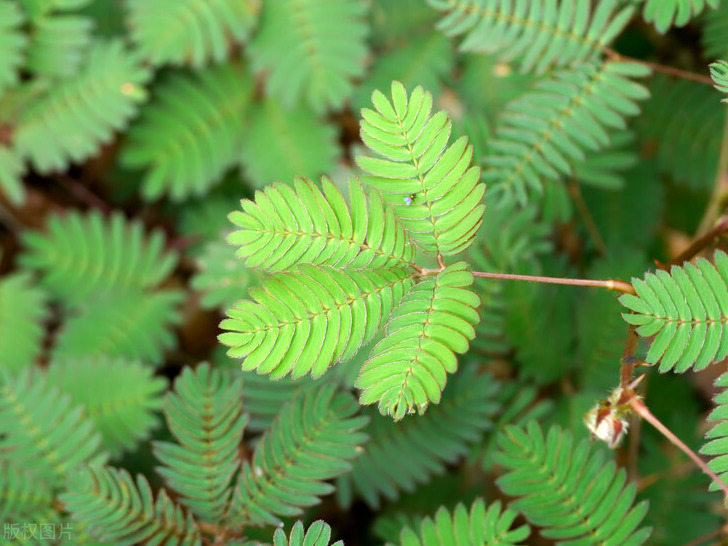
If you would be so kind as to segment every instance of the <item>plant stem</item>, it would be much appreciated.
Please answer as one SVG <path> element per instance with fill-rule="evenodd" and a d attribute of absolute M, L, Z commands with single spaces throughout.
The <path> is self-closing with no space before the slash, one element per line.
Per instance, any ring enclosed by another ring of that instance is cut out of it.
<path fill-rule="evenodd" d="M 719 214 L 720 207 L 728 194 L 726 187 L 725 173 L 728 167 L 728 115 L 725 115 L 719 159 L 714 180 L 713 189 L 709 202 L 697 231 L 697 236 L 700 237 L 710 230 Z"/>
<path fill-rule="evenodd" d="M 627 388 L 632 381 L 633 374 L 636 360 L 635 355 L 639 339 L 634 326 L 630 325 L 626 340 L 622 358 L 621 360 L 620 379 L 620 387 Z"/>
<path fill-rule="evenodd" d="M 704 461 L 653 415 L 637 396 L 633 396 L 629 402 L 634 411 L 651 424 L 671 442 L 681 450 L 705 473 L 713 480 L 728 498 L 728 487 L 718 475 L 710 469 Z"/>
<path fill-rule="evenodd" d="M 536 276 L 500 273 L 478 272 L 473 272 L 474 277 L 489 278 L 505 280 L 515 280 L 519 281 L 578 286 L 598 287 L 623 293 L 635 294 L 635 290 L 631 284 L 624 281 L 616 280 L 602 280 L 574 279 L 554 277 Z M 423 270 L 423 272 L 430 272 L 430 270 Z"/>
<path fill-rule="evenodd" d="M 605 53 L 612 59 L 624 62 L 634 62 L 648 67 L 654 71 L 663 73 L 683 79 L 689 80 L 708 85 L 713 85 L 712 79 L 708 76 L 657 63 L 655 63 L 622 55 L 610 48 L 604 48 Z"/>
<path fill-rule="evenodd" d="M 668 270 L 672 265 L 681 265 L 685 262 L 691 259 L 707 246 L 712 240 L 728 230 L 728 216 L 723 216 L 719 223 L 708 232 L 697 239 L 684 251 L 668 263 L 664 264 L 658 264 L 659 269 Z"/>
<path fill-rule="evenodd" d="M 584 201 L 578 182 L 572 177 L 567 184 L 567 188 L 578 211 L 581 217 L 585 227 L 597 250 L 602 255 L 606 255 L 607 251 L 605 243 Z"/>

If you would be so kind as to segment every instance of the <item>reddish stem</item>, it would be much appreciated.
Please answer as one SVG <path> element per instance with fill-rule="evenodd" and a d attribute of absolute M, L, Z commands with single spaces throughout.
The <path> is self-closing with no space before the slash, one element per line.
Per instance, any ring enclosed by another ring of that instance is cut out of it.
<path fill-rule="evenodd" d="M 703 460 L 653 415 L 637 396 L 633 396 L 629 402 L 634 411 L 651 424 L 671 442 L 681 450 L 705 473 L 713 480 L 728 498 L 728 487 L 719 476 L 712 471 Z"/>

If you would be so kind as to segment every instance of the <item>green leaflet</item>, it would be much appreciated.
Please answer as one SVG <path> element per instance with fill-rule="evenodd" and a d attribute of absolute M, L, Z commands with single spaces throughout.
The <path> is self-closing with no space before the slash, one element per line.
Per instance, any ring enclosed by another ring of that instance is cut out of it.
<path fill-rule="evenodd" d="M 428 4 L 445 13 L 437 27 L 449 36 L 466 35 L 459 47 L 464 51 L 496 53 L 505 60 L 518 58 L 523 72 L 532 71 L 542 73 L 554 66 L 565 66 L 585 61 L 593 61 L 623 29 L 628 23 L 635 9 L 627 6 L 620 10 L 617 0 L 601 0 L 593 10 L 590 0 L 563 0 L 558 3 L 547 0 L 428 0 Z"/>
<path fill-rule="evenodd" d="M 289 537 L 285 537 L 285 532 L 281 529 L 276 529 L 273 539 L 273 546 L 328 546 L 330 543 L 331 531 L 331 527 L 320 519 L 312 523 L 305 531 L 301 521 L 297 521 L 292 528 Z M 343 541 L 337 541 L 330 546 L 344 546 Z"/>
<path fill-rule="evenodd" d="M 725 481 L 728 474 L 728 373 L 723 373 L 715 383 L 715 386 L 721 389 L 714 399 L 716 406 L 709 416 L 709 421 L 713 422 L 712 427 L 706 435 L 706 440 L 708 440 L 703 446 L 700 451 L 703 455 L 713 456 L 712 460 L 707 465 Z M 718 490 L 716 484 L 711 480 L 710 490 Z"/>
<path fill-rule="evenodd" d="M 519 497 L 510 504 L 510 508 L 521 512 L 532 525 L 543 527 L 541 534 L 546 538 L 559 540 L 558 544 L 617 546 L 637 546 L 645 543 L 652 531 L 648 528 L 637 529 L 647 510 L 647 504 L 643 502 L 633 507 L 636 488 L 634 484 L 625 485 L 626 474 L 623 469 L 617 470 L 614 461 L 605 462 L 603 449 L 592 453 L 589 440 L 584 439 L 575 446 L 570 432 L 552 426 L 545 437 L 539 425 L 531 421 L 525 430 L 514 426 L 507 427 L 499 436 L 500 451 L 496 455 L 496 461 L 509 470 L 495 482 L 506 495 Z"/>
<path fill-rule="evenodd" d="M 685 26 L 692 18 L 701 14 L 707 5 L 709 8 L 717 8 L 721 0 L 645 0 L 643 15 L 646 21 L 653 23 L 658 31 L 663 34 L 673 26 L 680 27 Z"/>
<path fill-rule="evenodd" d="M 463 136 L 448 146 L 451 123 L 444 110 L 431 115 L 433 96 L 418 85 L 408 98 L 404 85 L 395 80 L 391 86 L 392 101 L 379 90 L 375 90 L 371 98 L 376 110 L 362 109 L 361 135 L 363 142 L 377 157 L 358 156 L 357 163 L 368 175 L 362 178 L 364 183 L 379 190 L 386 201 L 394 204 L 395 211 L 412 238 L 426 251 L 448 256 L 457 254 L 471 245 L 482 222 L 485 207 L 482 202 L 486 186 L 480 182 L 480 169 L 471 165 L 473 151 Z"/>
<path fill-rule="evenodd" d="M 644 280 L 632 279 L 637 295 L 625 294 L 620 297 L 620 301 L 631 313 L 623 313 L 624 320 L 635 326 L 638 334 L 643 337 L 655 337 L 645 360 L 651 364 L 660 363 L 660 373 L 672 370 L 681 373 L 691 368 L 702 369 L 712 362 L 721 360 L 728 355 L 728 332 L 725 327 L 728 314 L 728 257 L 722 250 L 715 253 L 715 266 L 704 259 L 698 259 L 695 265 L 688 263 L 681 267 L 673 266 L 669 273 L 661 270 L 646 274 Z"/>
<path fill-rule="evenodd" d="M 377 191 L 370 191 L 368 205 L 360 182 L 353 177 L 349 184 L 350 212 L 339 189 L 327 178 L 322 179 L 323 191 L 308 179 L 296 177 L 292 188 L 284 183 L 275 183 L 256 193 L 255 202 L 245 200 L 241 202 L 242 211 L 233 211 L 228 218 L 238 229 L 227 237 L 228 243 L 241 246 L 236 252 L 237 257 L 246 259 L 246 266 L 275 272 L 289 269 L 300 263 L 353 268 L 409 267 L 414 259 L 415 248 L 391 206 L 385 205 Z"/>
<path fill-rule="evenodd" d="M 437 275 L 424 278 L 406 295 L 394 310 L 387 324 L 385 337 L 373 349 L 369 359 L 362 367 L 356 386 L 362 390 L 360 404 L 378 403 L 379 411 L 400 420 L 406 415 L 417 410 L 422 413 L 430 402 L 439 403 L 449 373 L 454 373 L 458 367 L 455 353 L 464 354 L 475 335 L 474 325 L 481 320 L 477 311 L 481 299 L 468 288 L 475 278 L 462 261 L 448 267 Z"/>
<path fill-rule="evenodd" d="M 229 318 L 222 321 L 220 327 L 229 332 L 219 335 L 220 342 L 229 346 L 228 355 L 235 358 L 246 357 L 242 365 L 243 370 L 254 370 L 279 378 L 291 374 L 294 379 L 309 373 L 314 377 L 320 377 L 332 364 L 350 359 L 361 346 L 372 340 L 412 283 L 409 272 L 403 269 L 335 269 L 331 267 L 303 264 L 296 270 L 276 273 L 264 279 L 262 288 L 252 288 L 248 291 L 255 302 L 240 300 L 227 313 Z"/>
<path fill-rule="evenodd" d="M 18 70 L 23 60 L 24 51 L 27 46 L 27 37 L 22 33 L 21 28 L 25 18 L 18 4 L 5 2 L 0 4 L 0 49 L 3 53 L 0 59 L 0 99 L 7 87 L 14 85 L 18 82 L 19 78 Z"/>
<path fill-rule="evenodd" d="M 404 546 L 430 546 L 453 545 L 494 546 L 514 546 L 523 542 L 530 534 L 529 525 L 523 525 L 512 529 L 515 519 L 520 515 L 516 511 L 509 509 L 502 510 L 500 500 L 490 504 L 487 508 L 483 499 L 478 499 L 472 505 L 469 512 L 463 504 L 458 504 L 452 512 L 441 506 L 433 518 L 427 517 L 422 519 L 419 528 L 419 533 L 408 527 L 402 530 L 399 545 Z M 386 546 L 392 546 L 390 542 Z"/>
<path fill-rule="evenodd" d="M 724 94 L 728 94 L 728 62 L 724 61 L 718 61 L 710 65 L 711 76 L 714 82 L 714 87 Z M 720 102 L 728 102 L 728 99 L 724 99 Z"/>

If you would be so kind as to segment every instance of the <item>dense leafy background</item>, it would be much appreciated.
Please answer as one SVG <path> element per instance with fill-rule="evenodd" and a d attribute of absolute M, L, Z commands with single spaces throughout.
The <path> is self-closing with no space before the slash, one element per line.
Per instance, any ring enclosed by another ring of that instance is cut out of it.
<path fill-rule="evenodd" d="M 368 323 L 362 343 L 341 344 L 342 362 L 315 381 L 301 368 L 275 382 L 226 356 L 217 338 L 225 312 L 251 293 L 273 307 L 280 286 L 252 266 L 284 269 L 266 242 L 235 256 L 246 235 L 229 234 L 244 226 L 240 199 L 271 200 L 275 208 L 350 197 L 363 208 L 364 190 L 348 181 L 352 172 L 380 191 L 367 205 L 369 229 L 396 224 L 401 241 L 407 229 L 424 250 L 441 244 L 421 229 L 417 196 L 409 203 L 364 146 L 378 143 L 377 126 L 358 124 L 375 88 L 390 98 L 394 79 L 410 93 L 420 84 L 452 122 L 450 143 L 465 134 L 488 188 L 481 209 L 460 228 L 473 231 L 472 245 L 440 245 L 456 278 L 463 260 L 478 271 L 630 280 L 675 257 L 722 213 L 728 141 L 722 94 L 728 87 L 726 64 L 712 66 L 719 91 L 710 86 L 708 63 L 728 56 L 728 5 L 718 0 L 568 0 L 539 2 L 407 0 L 0 0 L 0 522 L 75 522 L 71 544 L 95 544 L 93 520 L 124 521 L 107 535 L 117 541 L 139 521 L 137 539 L 168 533 L 191 545 L 221 520 L 238 537 L 278 544 L 374 543 L 452 544 L 455 535 L 476 544 L 552 544 L 599 528 L 610 544 L 643 543 L 652 527 L 651 544 L 684 544 L 712 533 L 717 542 L 725 514 L 707 479 L 646 425 L 636 427 L 619 452 L 588 445 L 582 414 L 617 385 L 627 326 L 615 295 L 591 289 L 477 279 L 470 289 L 480 298 L 471 344 L 440 397 L 445 372 L 424 416 L 407 416 L 399 423 L 355 402 L 380 402 L 377 380 L 359 372 L 371 352 L 382 351 L 380 323 Z M 727 385 L 724 363 L 707 363 L 728 351 L 714 339 L 678 361 L 687 337 L 657 350 L 643 343 L 638 353 L 663 371 L 705 367 L 679 375 L 651 373 L 645 384 L 647 406 L 691 446 L 700 450 L 713 397 Z M 613 496 L 584 520 L 575 512 L 540 513 L 545 506 L 583 502 L 590 480 Z M 705 455 L 725 456 L 725 396 L 719 396 Z M 667 320 L 643 318 L 653 310 L 627 299 L 633 323 L 655 331 L 674 318 L 691 321 L 694 310 L 677 309 Z M 359 266 L 406 266 L 414 254 L 392 239 L 388 258 Z M 415 283 L 403 272 L 395 301 Z M 709 322 L 727 315 L 717 304 L 707 309 Z M 412 300 L 430 292 L 429 280 L 408 295 Z M 145 511 L 130 513 L 125 489 Z M 342 261 L 351 248 L 342 246 L 329 254 Z M 542 7 L 513 15 L 513 5 Z M 426 255 L 419 265 L 435 268 L 435 258 Z M 264 205 L 257 217 L 276 221 Z M 468 192 L 480 203 L 474 178 Z M 334 270 L 330 282 L 347 286 Z M 374 282 L 363 269 L 360 285 Z"/>

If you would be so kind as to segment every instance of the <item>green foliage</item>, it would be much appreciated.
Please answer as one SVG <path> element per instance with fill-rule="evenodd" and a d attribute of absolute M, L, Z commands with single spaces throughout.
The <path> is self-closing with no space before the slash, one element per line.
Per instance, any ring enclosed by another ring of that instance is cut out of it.
<path fill-rule="evenodd" d="M 491 168 L 484 174 L 484 179 L 491 182 L 491 191 L 512 194 L 525 204 L 528 200 L 527 190 L 539 194 L 543 192 L 542 184 L 547 180 L 558 180 L 573 173 L 572 164 L 585 161 L 585 150 L 598 151 L 609 145 L 608 129 L 624 129 L 626 117 L 640 112 L 635 102 L 648 96 L 645 88 L 630 79 L 645 76 L 650 72 L 643 66 L 633 63 L 607 62 L 602 64 L 587 64 L 559 73 L 537 85 L 534 91 L 510 103 L 501 122 L 495 141 L 490 144 L 490 152 L 484 163 Z"/>
<path fill-rule="evenodd" d="M 728 336 L 724 332 L 728 303 L 726 284 L 728 280 L 728 256 L 723 252 L 717 252 L 715 256 L 716 266 L 704 259 L 699 259 L 696 265 L 686 263 L 683 267 L 673 266 L 669 273 L 663 270 L 646 274 L 644 280 L 632 279 L 636 295 L 625 294 L 620 297 L 620 301 L 631 313 L 623 313 L 624 320 L 635 326 L 638 334 L 643 337 L 656 336 L 646 356 L 646 361 L 651 364 L 660 363 L 659 370 L 663 373 L 674 368 L 676 372 L 681 373 L 691 368 L 701 370 L 712 362 L 721 360 L 728 355 Z"/>
<path fill-rule="evenodd" d="M 316 178 L 334 169 L 339 153 L 336 141 L 336 130 L 308 108 L 302 106 L 294 109 L 287 109 L 277 100 L 270 98 L 252 107 L 240 147 L 240 163 L 246 176 L 255 187 L 262 188 L 273 181 L 288 181 L 296 176 Z"/>
<path fill-rule="evenodd" d="M 102 541 L 131 546 L 143 540 L 165 540 L 166 544 L 185 546 L 201 545 L 200 534 L 191 516 L 173 504 L 165 490 L 160 490 L 155 501 L 151 487 L 144 476 L 138 474 L 136 484 L 127 470 L 108 467 L 89 466 L 70 475 L 67 481 L 68 491 L 60 496 L 62 501 L 75 518 L 87 522 L 90 528 L 97 530 L 94 534 Z M 101 505 L 105 510 L 99 511 Z"/>
<path fill-rule="evenodd" d="M 461 50 L 500 54 L 506 60 L 518 58 L 523 71 L 543 72 L 554 66 L 563 66 L 582 61 L 594 61 L 602 51 L 623 29 L 632 16 L 632 8 L 619 9 L 616 0 L 604 0 L 591 15 L 589 2 L 584 0 L 566 0 L 558 4 L 545 0 L 513 3 L 509 0 L 467 0 L 463 2 L 452 0 L 427 0 L 428 4 L 446 13 L 437 26 L 449 36 L 466 35 L 460 46 Z"/>
<path fill-rule="evenodd" d="M 101 450 L 101 436 L 95 429 L 91 419 L 79 405 L 75 405 L 69 395 L 63 394 L 34 368 L 27 368 L 0 383 L 0 449 L 5 460 L 15 464 L 21 464 L 31 471 L 35 478 L 45 481 L 49 486 L 56 486 L 65 479 L 68 473 L 81 463 L 104 464 L 109 454 Z"/>
<path fill-rule="evenodd" d="M 126 50 L 119 41 L 94 43 L 83 69 L 76 77 L 65 80 L 45 93 L 43 97 L 22 113 L 13 139 L 14 150 L 34 168 L 43 174 L 67 168 L 70 163 L 83 161 L 97 154 L 101 145 L 109 142 L 115 130 L 123 129 L 132 117 L 137 113 L 138 105 L 146 100 L 147 93 L 143 86 L 150 78 L 150 72 L 141 65 L 134 54 Z M 74 133 L 68 137 L 67 127 L 74 127 Z"/>
<path fill-rule="evenodd" d="M 491 419 L 499 408 L 493 399 L 500 385 L 489 375 L 475 375 L 475 367 L 469 367 L 454 377 L 440 404 L 429 409 L 426 419 L 409 417 L 400 424 L 372 413 L 370 423 L 366 430 L 370 437 L 363 455 L 354 461 L 352 471 L 338 480 L 340 499 L 344 505 L 350 504 L 351 490 L 374 508 L 379 508 L 382 496 L 389 500 L 396 500 L 402 491 L 412 492 L 418 484 L 427 482 L 433 474 L 442 474 L 445 470 L 445 464 L 454 464 L 492 423 Z"/>
<path fill-rule="evenodd" d="M 667 30 L 673 26 L 684 26 L 695 16 L 700 14 L 706 7 L 715 8 L 719 6 L 721 0 L 635 0 L 645 2 L 643 13 L 645 20 L 653 23 L 658 31 L 664 34 Z"/>
<path fill-rule="evenodd" d="M 657 75 L 648 86 L 651 98 L 645 102 L 643 115 L 636 121 L 642 148 L 655 158 L 660 172 L 669 175 L 678 183 L 695 188 L 709 188 L 716 176 L 715 168 L 721 149 L 722 134 L 726 113 L 720 108 L 716 111 L 717 94 L 707 86 L 685 80 L 673 80 Z"/>
<path fill-rule="evenodd" d="M 279 525 L 278 516 L 296 516 L 302 513 L 301 508 L 318 504 L 320 496 L 331 493 L 335 488 L 324 481 L 349 471 L 351 466 L 350 460 L 361 454 L 366 435 L 358 431 L 365 425 L 368 419 L 363 416 L 354 416 L 359 406 L 349 394 L 337 394 L 331 385 L 302 396 L 285 406 L 276 421 L 258 444 L 252 462 L 244 462 L 232 499 L 231 511 L 233 519 L 259 524 L 265 523 Z"/>
<path fill-rule="evenodd" d="M 484 501 L 480 499 L 471 506 L 469 514 L 464 505 L 460 504 L 456 507 L 452 514 L 442 507 L 435 514 L 434 520 L 428 517 L 421 521 L 419 535 L 409 527 L 402 531 L 400 542 L 401 546 L 435 546 L 445 544 L 484 545 L 485 546 L 511 546 L 522 543 L 530 534 L 530 528 L 526 524 L 512 529 L 514 521 L 519 513 L 509 509 L 501 511 L 500 501 L 494 502 L 486 508 Z"/>
<path fill-rule="evenodd" d="M 303 522 L 297 521 L 292 528 L 288 538 L 282 529 L 277 529 L 274 534 L 273 543 L 274 546 L 327 546 L 330 544 L 331 530 L 330 526 L 321 520 L 314 521 L 304 532 Z M 337 541 L 330 546 L 343 546 L 343 541 Z"/>
<path fill-rule="evenodd" d="M 246 41 L 258 17 L 261 0 L 212 0 L 164 0 L 156 2 L 148 2 L 144 0 L 126 0 L 131 39 L 142 56 L 154 65 L 171 64 L 175 65 L 188 64 L 198 68 L 212 62 L 219 63 L 229 57 L 233 43 Z"/>
<path fill-rule="evenodd" d="M 466 270 L 464 262 L 459 262 L 441 271 L 435 278 L 430 277 L 419 282 L 402 300 L 394 310 L 386 326 L 386 337 L 374 347 L 355 384 L 362 392 L 360 399 L 361 404 L 378 403 L 380 413 L 391 415 L 397 421 L 416 410 L 422 414 L 430 402 L 439 403 L 449 373 L 454 373 L 458 367 L 455 353 L 464 354 L 475 335 L 474 325 L 480 320 L 477 310 L 480 301 L 477 295 L 466 288 L 473 283 L 473 274 Z"/>
<path fill-rule="evenodd" d="M 247 416 L 243 414 L 240 400 L 241 380 L 211 369 L 206 363 L 194 370 L 187 369 L 175 382 L 176 394 L 169 393 L 164 408 L 168 425 L 178 444 L 167 442 L 156 442 L 154 451 L 155 455 L 165 466 L 157 469 L 169 485 L 181 495 L 180 502 L 192 511 L 200 521 L 214 523 L 224 515 L 231 491 L 231 481 L 240 464 L 237 455 L 238 443 L 247 422 Z"/>
<path fill-rule="evenodd" d="M 125 292 L 140 291 L 155 287 L 168 275 L 175 266 L 177 259 L 176 254 L 164 250 L 165 240 L 163 234 L 156 230 L 146 237 L 142 224 L 137 221 L 127 221 L 121 213 L 114 213 L 107 220 L 97 210 L 86 214 L 75 212 L 65 217 L 54 216 L 50 219 L 47 226 L 47 233 L 29 232 L 25 234 L 24 243 L 27 248 L 21 259 L 24 266 L 37 271 L 41 274 L 41 283 L 54 298 L 71 307 L 91 298 Z"/>
<path fill-rule="evenodd" d="M 709 416 L 709 421 L 714 423 L 709 431 L 706 435 L 707 443 L 701 448 L 701 453 L 713 457 L 708 466 L 723 479 L 728 475 L 728 450 L 726 447 L 728 435 L 728 422 L 726 419 L 728 416 L 728 388 L 728 374 L 723 373 L 714 385 L 722 390 L 717 395 L 714 400 L 716 406 Z M 718 488 L 711 482 L 711 491 Z"/>
<path fill-rule="evenodd" d="M 24 51 L 27 45 L 27 38 L 21 31 L 21 26 L 24 21 L 24 16 L 18 4 L 4 0 L 0 5 L 0 49 L 4 52 L 0 62 L 0 98 L 6 88 L 18 82 L 18 70 L 23 60 Z"/>
<path fill-rule="evenodd" d="M 221 306 L 230 307 L 234 304 L 257 277 L 254 271 L 246 268 L 241 268 L 230 253 L 230 247 L 223 241 L 216 241 L 206 245 L 197 260 L 200 269 L 191 281 L 191 286 L 202 293 L 201 306 L 208 308 L 213 308 Z"/>
<path fill-rule="evenodd" d="M 271 71 L 265 83 L 268 95 L 278 98 L 284 106 L 290 109 L 296 105 L 304 104 L 319 112 L 328 107 L 339 108 L 352 92 L 352 80 L 362 75 L 364 58 L 367 52 L 365 41 L 367 30 L 363 18 L 367 4 L 360 0 L 311 0 L 302 3 L 291 0 L 282 0 L 278 2 L 264 2 L 260 27 L 250 46 L 249 52 L 254 72 Z M 346 47 L 332 47 L 332 43 L 346 43 Z"/>
<path fill-rule="evenodd" d="M 133 360 L 102 358 L 72 359 L 53 362 L 46 372 L 48 382 L 70 397 L 72 403 L 83 407 L 101 435 L 101 447 L 115 457 L 134 448 L 140 440 L 147 439 L 160 422 L 156 413 L 162 406 L 162 394 L 168 384 L 164 379 L 152 376 L 152 369 Z"/>
<path fill-rule="evenodd" d="M 31 39 L 26 52 L 26 67 L 38 76 L 55 77 L 66 77 L 76 75 L 85 56 L 85 52 L 92 42 L 93 21 L 87 17 L 74 14 L 54 13 L 36 19 L 32 22 L 31 31 Z"/>
<path fill-rule="evenodd" d="M 641 503 L 632 507 L 635 494 L 634 484 L 625 486 L 625 470 L 617 470 L 614 461 L 605 463 L 602 449 L 590 454 L 591 449 L 588 440 L 583 440 L 574 447 L 571 433 L 555 427 L 550 429 L 545 438 L 540 427 L 532 420 L 526 430 L 509 426 L 499 436 L 500 450 L 496 457 L 497 461 L 509 471 L 498 479 L 498 485 L 505 494 L 519 497 L 510 504 L 511 509 L 520 511 L 531 524 L 542 527 L 541 536 L 558 540 L 558 544 L 638 545 L 645 543 L 652 531 L 648 528 L 637 529 L 647 510 L 647 503 Z"/>
<path fill-rule="evenodd" d="M 719 61 L 710 65 L 711 76 L 715 84 L 715 88 L 725 94 L 728 94 L 728 63 L 725 61 Z M 723 99 L 722 102 L 728 102 L 728 99 Z"/>
<path fill-rule="evenodd" d="M 252 82 L 249 76 L 238 67 L 227 64 L 188 73 L 174 73 L 156 90 L 154 99 L 144 110 L 139 122 L 133 125 L 128 134 L 129 138 L 121 159 L 123 165 L 130 168 L 148 168 L 142 187 L 142 195 L 147 199 L 155 199 L 166 193 L 175 201 L 206 193 L 236 161 L 243 130 L 244 115 L 252 92 Z"/>
<path fill-rule="evenodd" d="M 649 370 L 638 390 L 647 407 L 690 446 L 699 447 L 716 361 L 728 355 L 728 256 L 647 273 L 622 299 L 600 288 L 517 282 L 507 274 L 600 279 L 642 278 L 652 263 L 669 264 L 703 234 L 701 255 L 712 256 L 725 230 L 726 111 L 707 77 L 709 62 L 717 90 L 728 93 L 727 5 L 716 0 L 188 0 L 0 0 L 0 516 L 22 534 L 43 521 L 55 527 L 55 540 L 2 536 L 0 544 L 322 544 L 335 540 L 413 544 L 666 544 L 683 544 L 711 534 L 722 541 L 724 511 L 703 475 L 645 424 L 614 459 L 583 441 L 591 432 L 614 447 L 627 428 L 625 400 L 597 401 L 635 376 L 629 365 L 657 364 L 662 372 L 706 371 L 686 377 Z M 719 393 L 704 451 L 717 473 L 727 477 L 724 393 Z M 600 283 L 624 291 L 630 284 Z"/>
<path fill-rule="evenodd" d="M 45 291 L 38 287 L 33 285 L 31 277 L 23 272 L 1 278 L 0 284 L 0 375 L 6 372 L 12 372 L 32 366 L 34 359 L 40 354 L 41 344 L 44 333 L 43 323 L 48 314 Z"/>
<path fill-rule="evenodd" d="M 392 97 L 391 102 L 381 91 L 375 91 L 371 98 L 377 112 L 367 109 L 362 111 L 361 135 L 364 142 L 378 157 L 357 157 L 358 164 L 368 175 L 363 178 L 364 183 L 380 191 L 385 201 L 393 204 L 395 212 L 417 244 L 427 251 L 449 256 L 460 253 L 470 245 L 482 221 L 484 206 L 481 202 L 485 191 L 485 185 L 479 182 L 479 169 L 470 166 L 473 151 L 463 136 L 448 147 L 451 123 L 444 111 L 430 115 L 433 102 L 432 95 L 418 86 L 409 97 L 401 83 L 393 81 L 391 89 Z"/>

